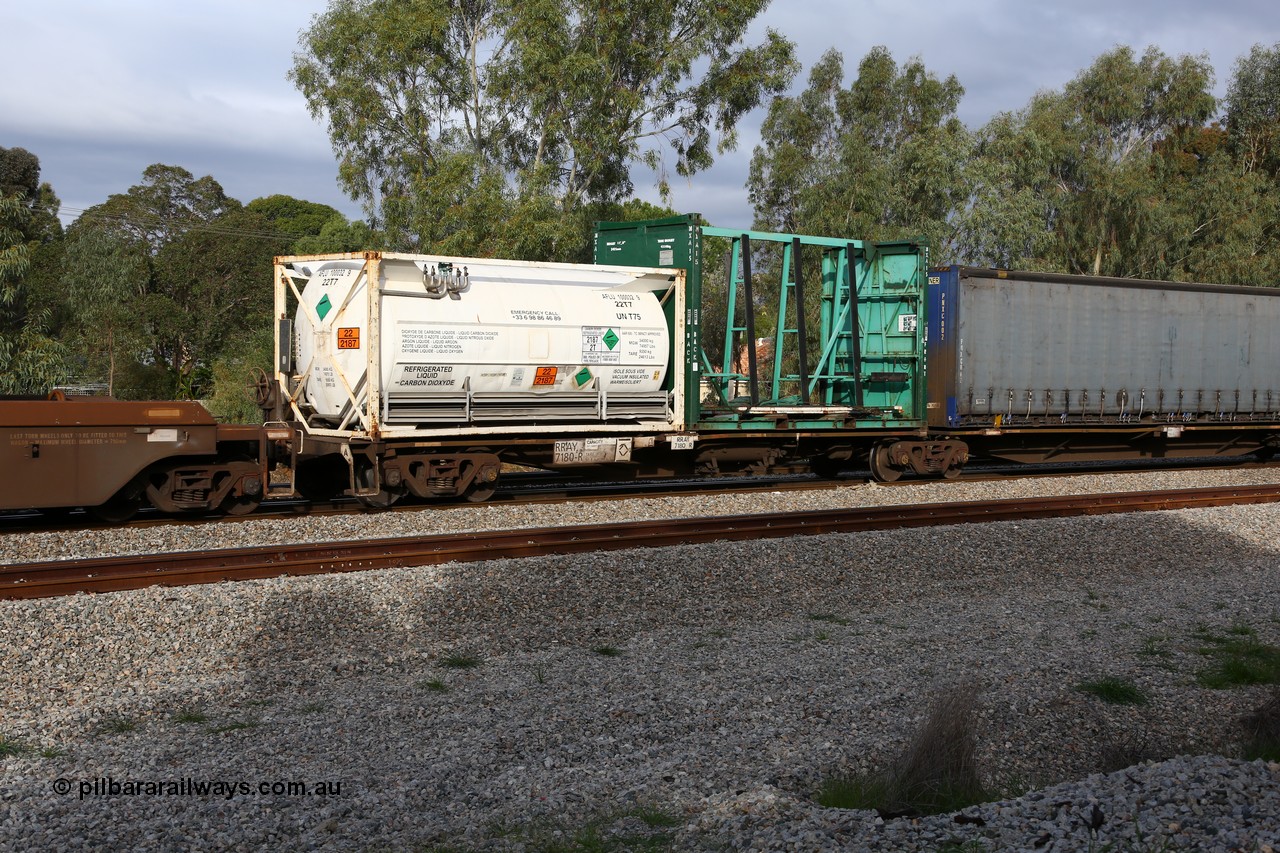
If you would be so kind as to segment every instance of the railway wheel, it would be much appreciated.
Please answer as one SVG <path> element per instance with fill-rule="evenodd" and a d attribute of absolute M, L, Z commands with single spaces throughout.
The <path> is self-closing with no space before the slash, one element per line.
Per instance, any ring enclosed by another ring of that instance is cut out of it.
<path fill-rule="evenodd" d="M 500 474 L 500 467 L 496 462 L 492 466 L 481 464 L 476 476 L 466 488 L 463 494 L 464 500 L 475 503 L 480 503 L 488 500 L 495 494 Z M 483 447 L 468 448 L 467 454 L 490 454 L 490 449 Z M 472 470 L 476 467 L 473 461 Z"/>
<path fill-rule="evenodd" d="M 251 514 L 260 507 L 262 500 L 262 495 L 256 495 L 228 496 L 223 502 L 221 508 L 224 513 L 231 516 L 239 516 Z"/>
<path fill-rule="evenodd" d="M 389 490 L 384 483 L 382 487 L 377 493 L 355 495 L 357 501 L 367 507 L 374 509 L 387 509 L 396 503 L 403 495 L 403 491 L 395 491 Z M 367 464 L 360 467 L 356 473 L 357 490 L 366 492 L 373 488 L 375 479 L 375 470 L 373 466 Z"/>
<path fill-rule="evenodd" d="M 869 466 L 874 479 L 880 482 L 895 482 L 901 478 L 903 471 L 893 466 L 890 456 L 890 444 L 880 444 L 871 450 L 869 456 Z"/>
<path fill-rule="evenodd" d="M 497 483 L 495 481 L 490 483 L 485 483 L 473 482 L 466 490 L 464 494 L 464 499 L 469 502 L 480 503 L 488 500 L 495 494 Z"/>

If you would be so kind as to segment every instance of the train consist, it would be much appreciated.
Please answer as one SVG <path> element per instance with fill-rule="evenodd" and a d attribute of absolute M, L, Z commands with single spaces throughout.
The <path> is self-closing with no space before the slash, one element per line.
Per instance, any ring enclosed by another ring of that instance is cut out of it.
<path fill-rule="evenodd" d="M 318 500 L 346 493 L 372 507 L 387 507 L 403 497 L 484 500 L 493 493 L 504 462 L 612 479 L 869 468 L 878 480 L 895 480 L 905 472 L 950 478 L 974 455 L 1020 461 L 1271 454 L 1280 438 L 1280 290 L 1135 281 L 960 268 L 929 270 L 924 246 L 715 229 L 690 216 L 638 223 L 600 223 L 593 266 L 380 253 L 278 258 L 274 269 L 276 344 L 274 373 L 257 384 L 262 425 L 219 425 L 197 404 L 68 399 L 0 402 L 0 465 L 13 487 L 0 497 L 0 509 L 84 507 L 115 521 L 147 502 L 167 512 L 250 512 L 264 497 L 298 495 Z M 709 256 L 722 250 L 726 261 L 712 270 Z"/>

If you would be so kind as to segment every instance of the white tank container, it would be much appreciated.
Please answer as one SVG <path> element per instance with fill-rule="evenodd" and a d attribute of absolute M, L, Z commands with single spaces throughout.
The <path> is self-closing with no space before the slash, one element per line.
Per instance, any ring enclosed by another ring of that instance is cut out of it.
<path fill-rule="evenodd" d="M 339 425 L 350 422 L 364 395 L 369 369 L 380 369 L 384 424 L 468 423 L 477 421 L 650 419 L 669 414 L 669 402 L 664 388 L 672 335 L 657 294 L 666 282 L 652 274 L 605 267 L 400 255 L 383 257 L 380 266 L 380 318 L 371 327 L 368 268 L 359 259 L 292 263 L 291 278 L 303 287 L 295 321 L 297 364 L 305 376 L 302 399 L 318 416 Z M 371 328 L 380 330 L 380 365 L 369 365 Z"/>

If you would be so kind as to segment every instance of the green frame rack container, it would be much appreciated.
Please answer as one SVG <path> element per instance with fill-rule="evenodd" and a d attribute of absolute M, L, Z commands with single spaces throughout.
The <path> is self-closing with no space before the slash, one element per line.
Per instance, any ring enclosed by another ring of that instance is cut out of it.
<path fill-rule="evenodd" d="M 928 259 L 926 246 L 914 241 L 879 242 L 716 228 L 701 224 L 697 213 L 657 220 L 596 223 L 595 257 L 596 263 L 684 269 L 686 273 L 685 361 L 681 376 L 687 390 L 684 423 L 697 429 L 906 429 L 923 427 L 925 420 L 925 315 Z M 708 237 L 727 240 L 724 328 L 704 327 L 704 248 Z M 773 333 L 759 336 L 762 290 L 775 289 Z M 762 288 L 751 268 L 762 250 L 771 253 L 769 288 Z M 703 343 L 711 334 L 720 337 L 724 355 L 716 365 L 709 363 Z M 817 315 L 801 310 L 810 287 L 820 287 L 821 299 Z M 800 274 L 812 275 L 811 252 L 820 257 L 818 280 L 806 281 Z M 704 382 L 713 390 L 711 403 L 703 399 Z"/>

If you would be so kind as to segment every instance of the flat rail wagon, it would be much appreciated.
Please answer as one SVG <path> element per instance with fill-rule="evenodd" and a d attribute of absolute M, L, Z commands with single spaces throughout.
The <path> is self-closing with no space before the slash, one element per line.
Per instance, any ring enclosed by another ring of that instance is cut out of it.
<path fill-rule="evenodd" d="M 686 387 L 701 391 L 686 394 L 684 417 L 705 443 L 725 442 L 724 453 L 806 458 L 811 469 L 830 474 L 853 464 L 869 462 L 876 475 L 891 479 L 895 468 L 934 474 L 954 474 L 964 462 L 965 447 L 959 442 L 926 440 L 925 355 L 927 248 L 917 241 L 882 242 L 716 228 L 705 224 L 695 214 L 648 221 L 597 223 L 595 261 L 678 267 L 687 272 L 689 313 L 685 319 L 685 361 L 680 365 Z"/>

